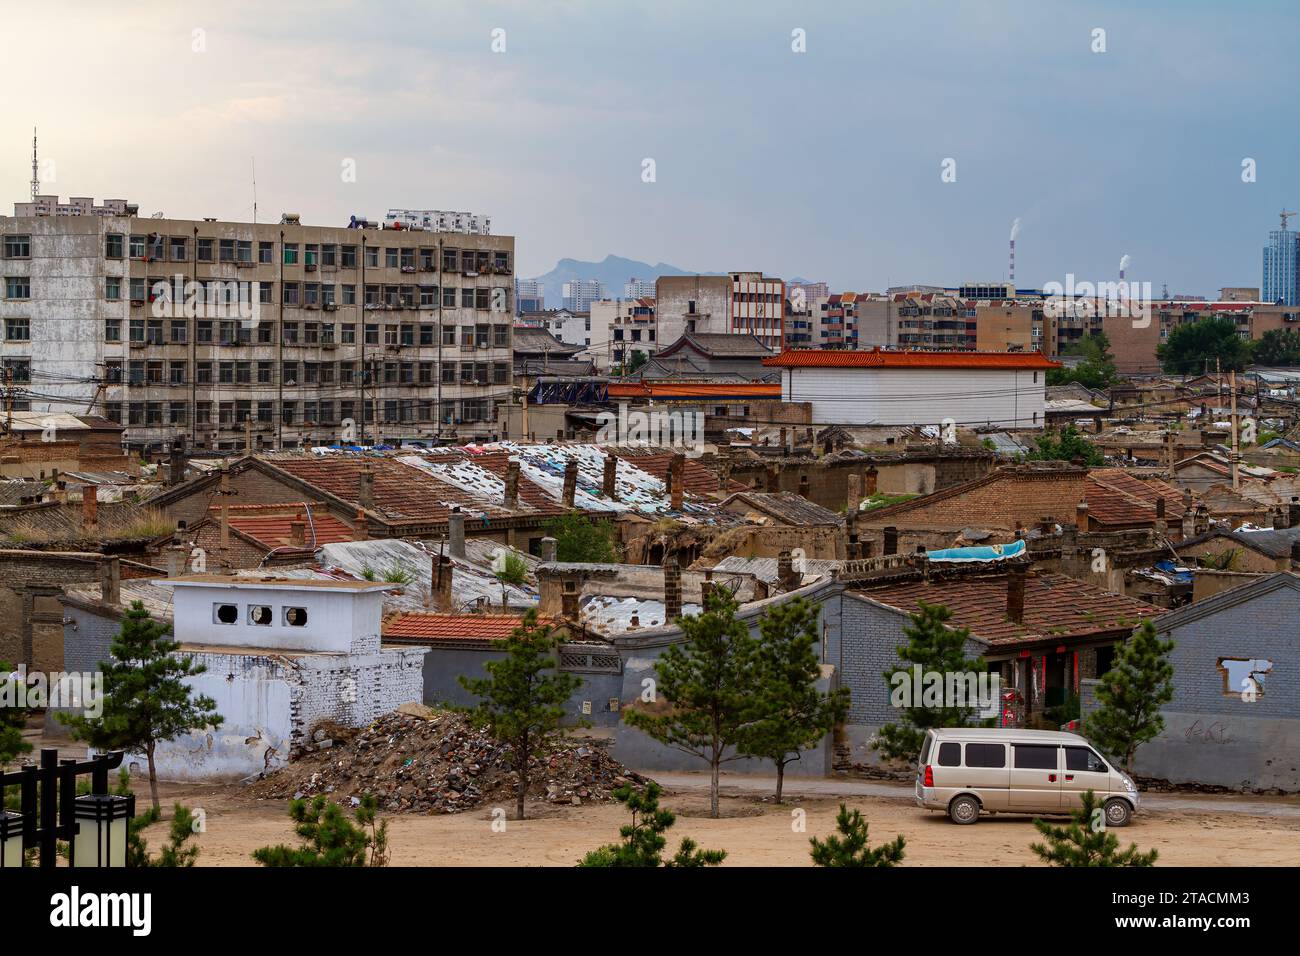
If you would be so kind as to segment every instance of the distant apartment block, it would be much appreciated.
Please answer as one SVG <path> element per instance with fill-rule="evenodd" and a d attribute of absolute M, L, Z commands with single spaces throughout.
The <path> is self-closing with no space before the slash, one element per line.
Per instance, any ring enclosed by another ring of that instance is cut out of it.
<path fill-rule="evenodd" d="M 592 318 L 590 312 L 578 312 L 565 308 L 535 312 L 523 312 L 520 316 L 521 324 L 546 330 L 562 343 L 573 346 L 584 347 L 592 345 Z"/>
<path fill-rule="evenodd" d="M 101 215 L 117 216 L 138 214 L 138 206 L 119 199 L 107 199 L 100 205 L 95 204 L 93 198 L 85 197 L 70 197 L 66 203 L 60 202 L 57 195 L 37 195 L 32 202 L 14 203 L 14 218 L 51 217 L 67 217 Z"/>
<path fill-rule="evenodd" d="M 641 352 L 648 359 L 654 356 L 659 349 L 659 339 L 656 318 L 656 300 L 652 297 L 642 297 L 637 299 L 603 300 L 592 304 L 591 319 L 595 341 L 607 343 L 604 351 L 593 346 L 593 357 L 602 371 L 614 369 L 626 362 L 632 362 L 635 352 Z"/>
<path fill-rule="evenodd" d="M 661 276 L 656 283 L 656 303 L 661 341 L 670 343 L 686 333 L 732 334 L 753 335 L 767 348 L 778 351 L 782 348 L 785 320 L 785 289 L 783 280 L 765 276 L 759 272 L 737 272 L 721 276 Z"/>
<path fill-rule="evenodd" d="M 624 287 L 623 298 L 630 299 L 654 298 L 656 293 L 656 284 L 654 280 L 642 280 L 632 276 Z"/>
<path fill-rule="evenodd" d="M 515 279 L 515 290 L 516 314 L 545 312 L 545 292 L 543 283 L 535 279 Z"/>
<path fill-rule="evenodd" d="M 385 225 L 391 228 L 411 229 L 434 232 L 444 232 L 477 235 L 491 235 L 491 221 L 489 217 L 477 215 L 472 213 L 440 210 L 423 210 L 389 209 L 385 217 Z"/>
<path fill-rule="evenodd" d="M 1285 228 L 1269 232 L 1269 241 L 1263 252 L 1262 301 L 1291 306 L 1300 305 L 1300 290 L 1298 264 L 1300 253 L 1300 234 L 1293 230 Z"/>
<path fill-rule="evenodd" d="M 604 285 L 597 280 L 574 280 L 569 282 L 565 282 L 562 287 L 562 304 L 564 308 L 572 312 L 589 312 L 591 303 L 605 299 Z"/>
<path fill-rule="evenodd" d="M 288 216 L 276 224 L 140 218 L 131 214 L 0 218 L 0 319 L 4 332 L 0 360 L 15 386 L 14 408 L 99 415 L 126 426 L 126 440 L 135 449 L 161 449 L 178 436 L 197 449 L 271 448 L 293 448 L 318 444 L 492 436 L 498 405 L 510 402 L 514 238 L 467 233 L 450 236 L 394 229 L 309 227 Z"/>
<path fill-rule="evenodd" d="M 1124 373 L 1152 373 L 1161 370 L 1155 351 L 1178 326 L 1210 318 L 1224 318 L 1233 322 L 1242 340 L 1256 341 L 1269 331 L 1276 329 L 1291 329 L 1300 331 L 1300 306 L 1279 305 L 1271 302 L 1225 301 L 1216 302 L 1171 300 L 1151 303 L 1150 322 L 1137 321 L 1127 316 L 1103 317 L 1101 324 L 1110 342 L 1118 370 Z"/>
<path fill-rule="evenodd" d="M 786 295 L 792 306 L 797 308 L 800 302 L 807 305 L 819 300 L 826 299 L 831 295 L 828 284 L 824 282 L 792 282 L 787 283 Z"/>

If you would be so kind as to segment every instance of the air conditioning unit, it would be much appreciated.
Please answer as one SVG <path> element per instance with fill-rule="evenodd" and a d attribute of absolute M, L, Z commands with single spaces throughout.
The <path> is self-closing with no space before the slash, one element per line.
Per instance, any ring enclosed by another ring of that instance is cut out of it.
<path fill-rule="evenodd" d="M 322 348 L 326 350 L 333 350 L 337 348 L 337 344 L 330 342 L 332 343 L 323 343 Z"/>
<path fill-rule="evenodd" d="M 251 268 L 256 264 L 251 261 L 238 260 L 236 263 L 237 268 Z"/>
<path fill-rule="evenodd" d="M 402 266 L 400 270 L 404 274 L 414 273 L 416 270 L 414 266 Z"/>
<path fill-rule="evenodd" d="M 326 311 L 336 311 L 337 305 L 333 302 L 325 302 L 322 307 Z"/>
<path fill-rule="evenodd" d="M 305 266 L 305 270 L 308 272 L 315 272 L 317 268 L 316 263 L 307 263 Z"/>

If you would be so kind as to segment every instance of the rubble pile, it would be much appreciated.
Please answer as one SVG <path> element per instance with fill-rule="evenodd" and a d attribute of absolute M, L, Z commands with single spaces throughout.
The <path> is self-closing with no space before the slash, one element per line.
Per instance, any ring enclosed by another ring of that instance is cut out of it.
<path fill-rule="evenodd" d="M 261 798 L 299 798 L 324 794 L 342 802 L 368 793 L 377 796 L 381 810 L 429 814 L 462 812 L 490 804 L 513 805 L 518 782 L 511 749 L 494 741 L 487 732 L 474 728 L 465 715 L 408 706 L 386 715 L 345 742 L 334 739 L 321 729 L 312 734 L 314 749 L 279 770 L 268 773 L 250 785 L 250 793 Z M 640 789 L 648 780 L 622 766 L 598 746 L 569 740 L 544 757 L 531 759 L 529 800 L 572 805 L 613 800 L 612 792 L 627 782 Z"/>

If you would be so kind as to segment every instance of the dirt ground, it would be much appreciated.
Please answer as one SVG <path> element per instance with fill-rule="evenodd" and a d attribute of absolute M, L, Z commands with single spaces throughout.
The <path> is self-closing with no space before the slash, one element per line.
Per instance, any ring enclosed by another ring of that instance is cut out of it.
<path fill-rule="evenodd" d="M 776 806 L 752 777 L 723 783 L 722 819 L 708 819 L 707 778 L 677 773 L 667 787 L 662 803 L 679 814 L 668 837 L 671 850 L 684 835 L 694 837 L 703 847 L 727 850 L 726 866 L 809 866 L 808 838 L 832 832 L 839 801 L 861 810 L 869 823 L 873 845 L 901 833 L 908 839 L 904 865 L 1039 866 L 1028 845 L 1039 836 L 1028 817 L 986 817 L 974 826 L 958 827 L 911 804 L 909 786 L 872 785 L 873 793 L 860 793 L 852 782 L 820 781 L 806 786 L 788 785 L 785 806 Z M 494 821 L 491 807 L 456 815 L 420 816 L 390 814 L 391 866 L 572 866 L 588 849 L 613 840 L 629 815 L 621 805 L 553 806 L 541 803 L 529 807 L 536 819 Z M 1295 866 L 1300 862 L 1300 807 L 1290 798 L 1165 798 L 1158 808 L 1142 811 L 1129 827 L 1115 831 L 1124 846 L 1133 841 L 1142 849 L 1159 848 L 1159 865 Z M 175 799 L 206 811 L 206 832 L 197 835 L 200 866 L 248 866 L 252 849 L 280 842 L 296 843 L 283 801 L 254 800 L 237 786 L 220 787 L 163 783 L 160 794 L 166 809 Z M 165 821 L 145 832 L 152 848 L 165 839 Z M 138 781 L 135 792 L 147 800 L 147 782 Z M 1232 800 L 1249 801 L 1232 810 Z M 805 830 L 795 829 L 801 815 Z M 502 808 L 513 818 L 513 806 Z"/>

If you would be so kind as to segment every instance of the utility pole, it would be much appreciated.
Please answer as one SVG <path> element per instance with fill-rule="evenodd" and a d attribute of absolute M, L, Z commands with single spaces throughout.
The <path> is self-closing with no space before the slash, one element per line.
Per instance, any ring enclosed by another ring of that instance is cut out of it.
<path fill-rule="evenodd" d="M 1230 398 L 1231 406 L 1231 487 L 1235 492 L 1239 487 L 1239 436 L 1235 369 L 1229 371 L 1231 394 Z"/>

